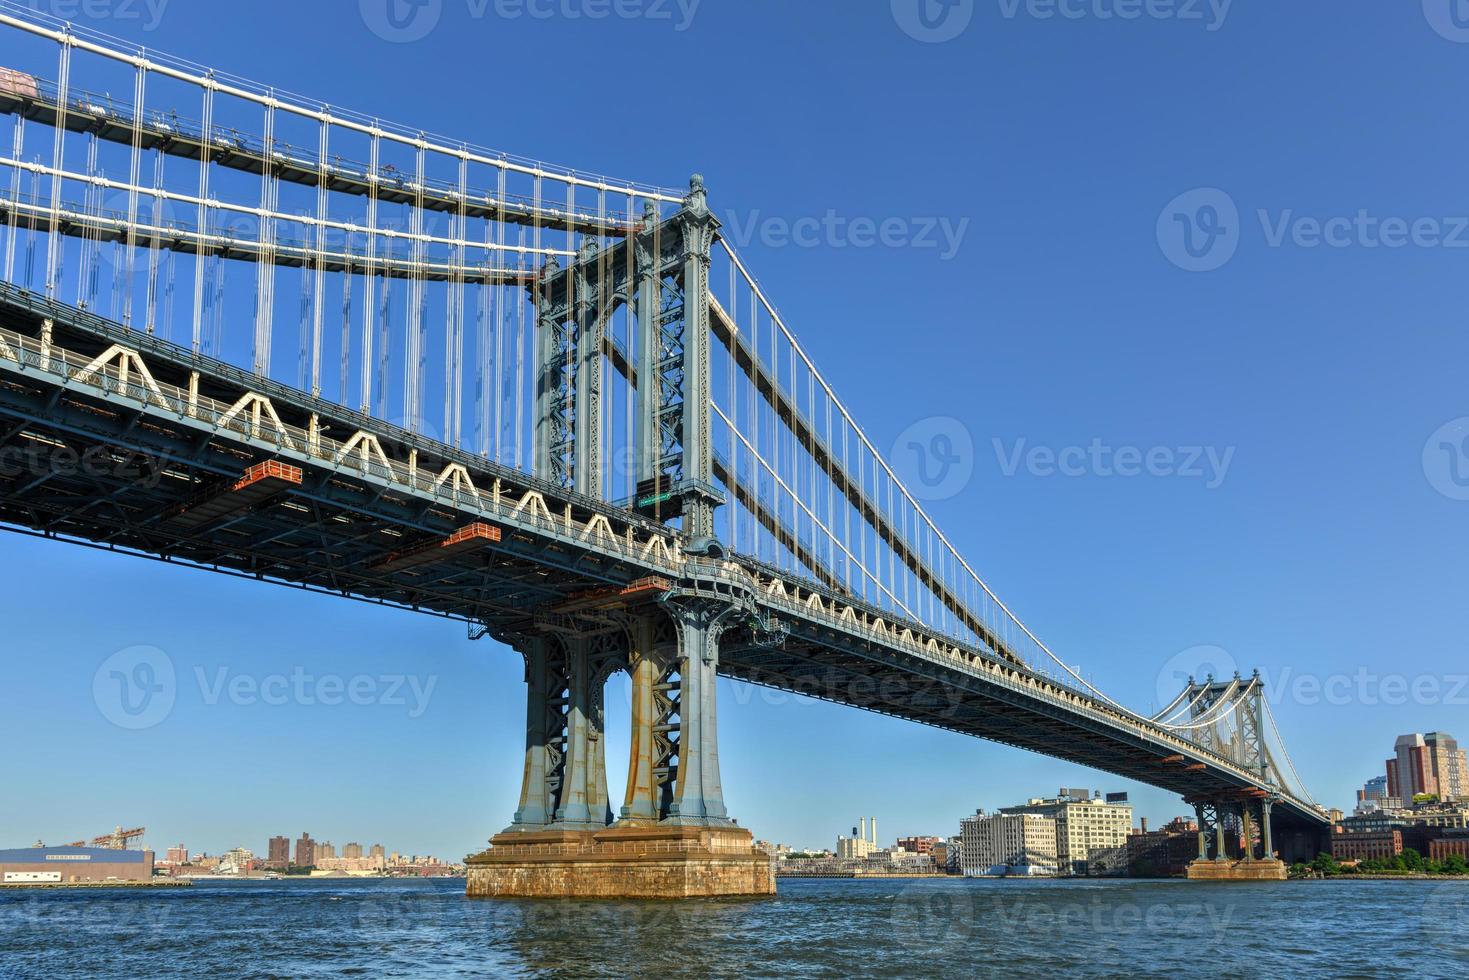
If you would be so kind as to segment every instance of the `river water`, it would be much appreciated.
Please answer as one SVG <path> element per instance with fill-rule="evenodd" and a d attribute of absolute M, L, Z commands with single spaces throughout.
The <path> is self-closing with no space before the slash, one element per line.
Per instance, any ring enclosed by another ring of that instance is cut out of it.
<path fill-rule="evenodd" d="M 1469 882 L 1314 881 L 1268 884 L 1191 883 L 1183 881 L 781 880 L 775 899 L 681 902 L 535 901 L 466 900 L 462 881 L 367 880 L 196 883 L 193 888 L 142 890 L 0 891 L 0 976 L 9 977 L 764 977 L 962 977 L 1056 973 L 1087 977 L 1469 977 Z"/>

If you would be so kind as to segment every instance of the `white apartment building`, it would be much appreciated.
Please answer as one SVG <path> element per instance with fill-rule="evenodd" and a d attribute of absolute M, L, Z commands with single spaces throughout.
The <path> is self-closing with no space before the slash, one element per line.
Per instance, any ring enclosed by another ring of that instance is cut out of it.
<path fill-rule="evenodd" d="M 967 876 L 1005 875 L 1018 876 L 1056 876 L 1058 869 L 1056 848 L 1057 834 L 1055 819 L 1037 814 L 985 814 L 982 810 L 961 821 L 959 865 L 961 873 Z"/>
<path fill-rule="evenodd" d="M 1056 855 L 1061 875 L 1086 875 L 1093 872 L 1091 859 L 1094 852 L 1105 852 L 1110 856 L 1115 855 L 1118 848 L 1125 848 L 1132 828 L 1133 811 L 1130 805 L 1119 803 L 1108 803 L 1098 798 L 1085 800 L 1064 797 L 1053 799 L 1033 799 L 1023 806 L 1003 808 L 1000 813 L 1008 815 L 1030 814 L 1048 817 L 1055 821 Z M 1105 871 L 1116 871 L 1107 860 Z M 1105 870 L 1099 866 L 1096 871 Z"/>

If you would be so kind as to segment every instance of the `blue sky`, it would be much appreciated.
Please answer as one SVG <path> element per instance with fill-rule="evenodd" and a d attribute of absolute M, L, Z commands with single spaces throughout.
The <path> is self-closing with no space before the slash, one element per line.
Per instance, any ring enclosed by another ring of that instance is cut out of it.
<path fill-rule="evenodd" d="M 961 2 L 926 30 L 914 4 L 708 0 L 616 6 L 640 16 L 591 18 L 596 3 L 430 2 L 433 29 L 417 41 L 389 41 L 380 3 L 170 3 L 100 3 L 88 26 L 319 99 L 565 165 L 673 186 L 700 170 L 726 226 L 753 229 L 741 249 L 791 326 L 880 446 L 936 419 L 956 419 L 972 477 L 929 509 L 963 553 L 1037 633 L 1102 689 L 1141 710 L 1158 700 L 1159 677 L 1204 660 L 1262 668 L 1295 763 L 1318 800 L 1345 807 L 1403 732 L 1442 729 L 1469 739 L 1462 597 L 1469 447 L 1452 422 L 1469 415 L 1464 285 L 1469 243 L 1460 93 L 1469 47 L 1448 4 L 1309 0 L 1293 3 Z M 519 658 L 449 622 L 7 535 L 0 584 L 10 612 L 0 727 L 8 752 L 0 842 L 66 841 L 128 822 L 150 826 L 149 843 L 215 851 L 285 833 L 460 857 L 510 820 L 518 785 L 524 707 Z M 760 836 L 825 847 L 863 815 L 877 815 L 884 835 L 955 832 L 960 815 L 1070 786 L 1131 790 L 1141 813 L 1159 821 L 1184 811 L 1170 795 L 996 745 L 773 693 L 725 686 L 719 706 L 725 783 L 732 813 Z M 162 722 L 137 732 L 115 726 L 92 699 L 98 665 L 137 644 L 162 649 L 177 672 L 178 698 Z M 320 696 L 319 677 L 362 678 L 363 705 L 292 695 L 270 705 L 251 686 L 297 673 Z M 849 223 L 865 219 L 908 230 L 906 245 L 862 244 Z M 1121 448 L 1156 461 L 1136 476 L 1119 476 L 1109 462 Z M 612 734 L 609 779 L 620 788 L 626 735 Z M 825 229 L 795 245 L 778 232 L 810 218 Z M 625 724 L 625 702 L 610 696 L 613 724 Z"/>

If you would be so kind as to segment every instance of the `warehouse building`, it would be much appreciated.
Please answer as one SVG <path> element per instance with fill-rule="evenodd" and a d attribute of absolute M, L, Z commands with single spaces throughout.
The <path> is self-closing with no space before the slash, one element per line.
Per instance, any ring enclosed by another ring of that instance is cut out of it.
<path fill-rule="evenodd" d="M 0 850 L 0 883 L 76 883 L 118 881 L 149 881 L 153 878 L 154 856 L 152 851 L 142 851 L 68 846 L 56 847 L 41 847 Z"/>

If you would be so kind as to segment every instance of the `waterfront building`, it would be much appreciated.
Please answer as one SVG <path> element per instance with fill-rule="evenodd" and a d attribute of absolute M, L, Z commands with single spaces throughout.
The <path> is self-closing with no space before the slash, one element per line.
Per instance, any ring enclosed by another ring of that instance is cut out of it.
<path fill-rule="evenodd" d="M 304 832 L 297 840 L 295 846 L 295 855 L 294 864 L 299 867 L 311 867 L 315 865 L 315 842 L 308 833 Z"/>
<path fill-rule="evenodd" d="M 1002 808 L 1001 814 L 1036 814 L 1054 819 L 1057 835 L 1056 851 L 1062 875 L 1086 875 L 1092 873 L 1091 860 L 1093 851 L 1107 851 L 1115 863 L 1118 848 L 1125 848 L 1132 829 L 1133 813 L 1131 806 L 1125 803 L 1109 803 L 1099 798 L 1081 798 L 1081 791 L 1076 791 L 1050 800 L 1034 799 L 1021 806 Z M 1108 872 L 1115 870 L 1109 865 Z"/>
<path fill-rule="evenodd" d="M 961 821 L 960 846 L 960 872 L 967 876 L 1007 875 L 1016 876 L 1055 876 L 1058 872 L 1056 820 L 1051 817 L 1035 813 L 1007 813 L 987 814 L 981 810 Z"/>
<path fill-rule="evenodd" d="M 1127 865 L 1129 873 L 1141 876 L 1181 876 L 1186 873 L 1188 864 L 1198 857 L 1197 823 L 1179 816 L 1158 829 L 1150 831 L 1144 818 L 1140 831 L 1130 834 L 1127 844 Z"/>
<path fill-rule="evenodd" d="M 189 857 L 187 848 L 181 843 L 167 849 L 164 862 L 171 865 L 179 865 L 188 863 Z"/>
<path fill-rule="evenodd" d="M 373 844 L 370 850 L 370 856 L 376 858 L 386 858 L 386 853 L 382 844 Z"/>
<path fill-rule="evenodd" d="M 290 866 L 290 840 L 284 836 L 276 836 L 269 839 L 268 843 L 266 865 L 270 868 L 284 869 Z"/>
<path fill-rule="evenodd" d="M 341 857 L 348 859 L 359 859 L 363 857 L 362 846 L 356 842 L 349 842 L 343 846 Z"/>
<path fill-rule="evenodd" d="M 332 859 L 337 857 L 335 845 L 328 841 L 324 842 L 316 842 L 313 849 L 315 859 L 318 862 L 323 859 Z"/>
<path fill-rule="evenodd" d="M 1450 832 L 1445 835 L 1431 840 L 1427 856 L 1434 861 L 1443 862 L 1452 855 L 1456 855 L 1469 861 L 1469 832 Z"/>
<path fill-rule="evenodd" d="M 935 847 L 943 845 L 943 838 L 931 836 L 899 837 L 896 843 L 898 849 L 918 854 L 931 854 Z"/>
<path fill-rule="evenodd" d="M 72 883 L 118 881 L 150 881 L 154 873 L 154 853 L 149 850 L 122 850 L 109 848 L 37 846 L 30 848 L 0 850 L 0 883 Z"/>
<path fill-rule="evenodd" d="M 859 820 L 859 827 L 852 828 L 852 837 L 839 836 L 837 840 L 836 852 L 839 860 L 853 861 L 866 859 L 878 850 L 876 835 L 876 819 L 872 817 L 870 833 L 866 816 Z"/>
<path fill-rule="evenodd" d="M 1403 833 L 1400 829 L 1394 828 L 1389 830 L 1337 833 L 1333 835 L 1331 853 L 1339 861 L 1390 860 L 1404 851 Z"/>

